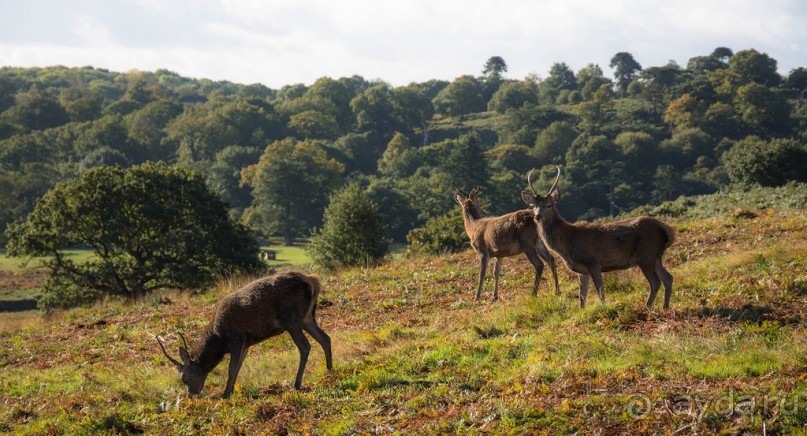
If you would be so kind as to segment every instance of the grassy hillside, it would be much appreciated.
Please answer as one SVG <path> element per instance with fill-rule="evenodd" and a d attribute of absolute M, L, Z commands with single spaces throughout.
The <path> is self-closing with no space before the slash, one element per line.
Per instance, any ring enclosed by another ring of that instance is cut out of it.
<path fill-rule="evenodd" d="M 160 353 L 153 336 L 162 335 L 175 353 L 179 331 L 194 335 L 205 323 L 218 296 L 243 284 L 248 278 L 223 280 L 216 291 L 203 295 L 163 294 L 132 304 L 109 303 L 56 315 L 35 325 L 0 332 L 0 431 L 23 433 L 167 432 L 180 433 L 268 432 L 361 433 L 413 432 L 580 433 L 659 432 L 804 432 L 807 413 L 807 211 L 731 215 L 692 221 L 671 221 L 680 235 L 665 259 L 676 280 L 671 311 L 644 309 L 645 280 L 635 271 L 606 274 L 606 305 L 590 295 L 587 309 L 578 310 L 576 280 L 562 267 L 560 298 L 549 291 L 545 280 L 537 298 L 530 295 L 531 269 L 525 259 L 508 259 L 502 271 L 502 302 L 473 302 L 477 263 L 471 251 L 443 257 L 402 258 L 375 269 L 354 269 L 322 277 L 324 285 L 319 320 L 334 342 L 335 372 L 326 374 L 321 349 L 314 345 L 301 392 L 291 387 L 298 354 L 287 334 L 254 347 L 245 362 L 234 397 L 219 400 L 226 376 L 226 362 L 213 372 L 201 397 L 188 400 L 177 374 Z M 492 286 L 489 280 L 483 296 L 490 298 Z"/>

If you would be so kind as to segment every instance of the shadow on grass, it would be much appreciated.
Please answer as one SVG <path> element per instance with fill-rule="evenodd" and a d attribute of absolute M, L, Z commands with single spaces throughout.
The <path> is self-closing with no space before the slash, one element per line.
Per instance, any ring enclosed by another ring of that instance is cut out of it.
<path fill-rule="evenodd" d="M 767 320 L 774 320 L 783 323 L 788 323 L 787 318 L 782 318 L 776 315 L 774 310 L 768 306 L 763 306 L 747 304 L 739 308 L 718 306 L 713 308 L 709 307 L 688 310 L 685 315 L 704 318 L 718 317 L 734 322 L 742 321 L 751 322 L 761 322 Z"/>
<path fill-rule="evenodd" d="M 20 300 L 0 300 L 0 312 L 16 312 L 36 310 L 37 308 L 37 301 L 33 299 L 24 299 Z"/>

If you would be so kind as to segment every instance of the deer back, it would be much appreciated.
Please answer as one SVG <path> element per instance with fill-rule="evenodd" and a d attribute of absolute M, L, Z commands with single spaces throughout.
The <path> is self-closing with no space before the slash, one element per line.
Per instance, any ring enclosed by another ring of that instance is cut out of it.
<path fill-rule="evenodd" d="M 538 241 L 538 235 L 533 217 L 533 213 L 529 210 L 522 210 L 496 217 L 484 218 L 477 221 L 474 234 L 471 235 L 472 243 L 485 248 L 491 256 L 512 256 L 522 252 L 521 243 L 526 242 L 533 245 Z"/>
<path fill-rule="evenodd" d="M 226 337 L 230 334 L 246 335 L 253 343 L 284 332 L 283 324 L 300 321 L 311 314 L 319 291 L 319 283 L 315 277 L 310 277 L 303 274 L 290 272 L 258 279 L 239 290 L 226 295 L 217 306 L 213 328 L 218 335 Z"/>
<path fill-rule="evenodd" d="M 654 262 L 674 240 L 673 230 L 668 226 L 653 218 L 647 217 L 640 217 L 605 224 L 589 223 L 575 223 L 564 229 L 566 234 L 561 236 L 565 241 L 565 247 L 571 260 L 575 262 L 596 259 L 603 271 L 623 269 L 636 265 L 642 262 Z"/>

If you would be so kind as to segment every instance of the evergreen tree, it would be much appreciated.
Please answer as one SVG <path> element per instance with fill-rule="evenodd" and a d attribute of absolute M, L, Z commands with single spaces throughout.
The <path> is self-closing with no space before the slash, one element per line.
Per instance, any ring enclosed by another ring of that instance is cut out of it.
<path fill-rule="evenodd" d="M 307 249 L 311 257 L 317 265 L 329 269 L 345 266 L 373 265 L 382 260 L 389 250 L 384 229 L 377 205 L 370 201 L 357 184 L 351 184 L 336 194 L 325 211 L 323 228 L 315 232 Z"/>

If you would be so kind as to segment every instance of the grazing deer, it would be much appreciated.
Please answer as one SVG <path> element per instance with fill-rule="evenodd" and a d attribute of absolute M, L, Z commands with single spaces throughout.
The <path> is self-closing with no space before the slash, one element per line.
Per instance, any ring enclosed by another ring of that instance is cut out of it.
<path fill-rule="evenodd" d="M 211 322 L 204 331 L 193 350 L 189 349 L 184 337 L 180 334 L 184 345 L 178 349 L 182 363 L 169 356 L 158 336 L 157 341 L 165 355 L 181 374 L 182 380 L 191 396 L 200 394 L 207 376 L 221 361 L 226 353 L 230 354 L 228 377 L 222 397 L 227 398 L 232 392 L 239 372 L 249 347 L 285 331 L 289 333 L 298 349 L 300 357 L 299 365 L 295 381 L 295 389 L 300 389 L 307 358 L 311 347 L 303 332 L 308 332 L 322 347 L 325 353 L 327 370 L 332 370 L 331 342 L 329 336 L 316 324 L 315 313 L 320 284 L 316 277 L 294 272 L 288 272 L 259 279 L 232 293 L 225 295 L 218 304 Z"/>
<path fill-rule="evenodd" d="M 583 222 L 569 223 L 560 215 L 555 206 L 560 197 L 557 185 L 560 175 L 560 167 L 552 186 L 545 196 L 538 195 L 531 183 L 532 169 L 527 176 L 529 186 L 532 192 L 522 192 L 522 199 L 533 208 L 535 219 L 539 226 L 541 237 L 547 247 L 562 258 L 567 267 L 579 275 L 580 285 L 580 308 L 585 306 L 589 275 L 593 280 L 601 301 L 605 300 L 601 273 L 638 266 L 650 284 L 650 295 L 645 305 L 651 307 L 662 282 L 665 288 L 664 309 L 668 308 L 672 290 L 673 276 L 662 266 L 662 257 L 665 251 L 675 240 L 674 230 L 667 225 L 651 217 L 638 217 L 605 224 L 587 223 Z"/>
<path fill-rule="evenodd" d="M 541 241 L 538 234 L 531 210 L 523 210 L 496 217 L 484 217 L 477 197 L 479 190 L 478 186 L 468 194 L 457 188 L 456 200 L 462 209 L 465 230 L 470 240 L 471 245 L 476 252 L 480 259 L 480 271 L 477 291 L 475 299 L 479 301 L 489 259 L 495 256 L 496 262 L 494 269 L 494 294 L 493 301 L 498 300 L 498 281 L 503 258 L 513 256 L 524 253 L 535 269 L 535 277 L 533 289 L 533 295 L 537 295 L 537 290 L 544 266 L 541 258 L 549 264 L 555 282 L 556 294 L 560 293 L 556 270 L 555 260 Z"/>

